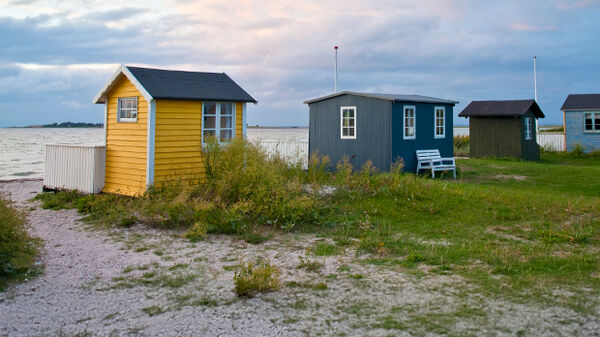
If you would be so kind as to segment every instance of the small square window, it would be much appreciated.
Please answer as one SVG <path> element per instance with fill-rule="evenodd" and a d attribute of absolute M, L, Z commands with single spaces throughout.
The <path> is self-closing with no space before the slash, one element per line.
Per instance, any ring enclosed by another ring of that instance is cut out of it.
<path fill-rule="evenodd" d="M 137 122 L 138 97 L 128 97 L 126 98 L 117 98 L 117 122 Z"/>
<path fill-rule="evenodd" d="M 202 143 L 208 143 L 211 139 L 216 140 L 221 143 L 229 142 L 235 136 L 235 108 L 234 103 L 228 102 L 219 103 L 213 102 L 204 102 L 203 107 Z"/>
<path fill-rule="evenodd" d="M 589 133 L 593 133 L 600 132 L 600 112 L 587 112 L 585 113 L 584 114 L 584 132 Z"/>

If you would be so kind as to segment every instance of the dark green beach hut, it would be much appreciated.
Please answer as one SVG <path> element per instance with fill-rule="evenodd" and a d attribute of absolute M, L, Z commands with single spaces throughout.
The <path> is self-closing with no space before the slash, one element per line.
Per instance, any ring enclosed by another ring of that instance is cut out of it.
<path fill-rule="evenodd" d="M 470 146 L 470 157 L 474 158 L 487 157 L 514 157 L 529 160 L 539 160 L 540 152 L 536 132 L 536 119 L 545 117 L 535 100 L 500 100 L 498 101 L 473 101 L 460 113 L 458 117 L 470 118 L 469 124 Z"/>

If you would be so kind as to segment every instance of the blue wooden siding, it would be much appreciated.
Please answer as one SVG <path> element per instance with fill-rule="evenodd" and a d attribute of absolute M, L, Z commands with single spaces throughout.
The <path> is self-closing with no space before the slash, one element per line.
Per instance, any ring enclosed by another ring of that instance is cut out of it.
<path fill-rule="evenodd" d="M 453 157 L 453 106 L 446 104 L 437 104 L 405 102 L 395 102 L 392 106 L 392 158 L 396 159 L 399 155 L 404 161 L 406 171 L 414 172 L 416 169 L 416 150 L 439 149 L 440 153 L 443 157 Z M 404 106 L 414 106 L 416 110 L 416 139 L 403 140 L 404 124 Z M 445 138 L 435 138 L 434 121 L 434 106 L 445 106 Z"/>
<path fill-rule="evenodd" d="M 581 144 L 586 152 L 590 152 L 596 150 L 600 150 L 600 133 L 584 133 L 584 111 L 565 111 L 565 136 L 567 150 L 569 151 L 573 150 L 576 144 Z"/>
<path fill-rule="evenodd" d="M 390 120 L 391 108 L 391 101 L 351 95 L 344 95 L 309 104 L 310 111 L 309 134 L 309 155 L 316 153 L 329 156 L 333 167 L 346 155 L 357 170 L 368 160 L 372 161 L 376 168 L 380 170 L 389 170 L 391 162 L 391 124 Z M 356 106 L 356 139 L 341 139 L 340 132 L 340 106 Z"/>

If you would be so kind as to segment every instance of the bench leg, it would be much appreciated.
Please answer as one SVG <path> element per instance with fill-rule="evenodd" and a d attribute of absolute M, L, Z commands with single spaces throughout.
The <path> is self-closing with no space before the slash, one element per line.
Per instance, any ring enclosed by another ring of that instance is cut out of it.
<path fill-rule="evenodd" d="M 456 169 L 453 169 L 453 174 L 455 180 L 456 178 Z"/>
<path fill-rule="evenodd" d="M 432 167 L 431 173 L 432 171 L 432 178 L 435 178 L 435 171 Z"/>

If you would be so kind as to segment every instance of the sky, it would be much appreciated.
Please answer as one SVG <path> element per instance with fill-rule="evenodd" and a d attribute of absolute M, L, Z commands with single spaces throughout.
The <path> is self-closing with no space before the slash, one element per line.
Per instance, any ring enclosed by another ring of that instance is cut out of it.
<path fill-rule="evenodd" d="M 472 100 L 512 99 L 533 99 L 533 55 L 537 56 L 538 102 L 547 117 L 540 124 L 562 124 L 561 106 L 568 93 L 600 93 L 600 0 L 489 1 L 471 0 L 303 0 L 299 1 L 207 0 L 76 1 L 68 0 L 0 0 L 0 127 L 63 122 L 102 122 L 104 107 L 91 102 L 120 64 L 179 70 L 225 72 L 260 102 L 248 107 L 248 125 L 277 126 L 308 126 L 308 108 L 302 101 L 332 93 L 334 82 L 334 45 L 339 46 L 339 90 L 400 94 L 416 94 L 460 101 L 454 110 L 455 124 L 468 124 L 456 115 Z"/>

